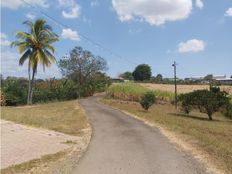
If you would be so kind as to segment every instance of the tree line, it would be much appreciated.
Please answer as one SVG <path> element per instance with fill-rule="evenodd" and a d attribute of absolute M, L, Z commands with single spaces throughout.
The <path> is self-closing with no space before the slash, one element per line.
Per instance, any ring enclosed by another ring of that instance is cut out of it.
<path fill-rule="evenodd" d="M 93 95 L 94 92 L 99 92 L 104 91 L 106 87 L 110 84 L 110 78 L 104 73 L 107 69 L 107 63 L 104 58 L 95 55 L 89 51 L 77 46 L 71 50 L 68 56 L 63 57 L 57 62 L 55 55 L 56 50 L 53 44 L 59 40 L 58 34 L 54 33 L 52 27 L 43 19 L 38 19 L 34 22 L 28 20 L 22 23 L 27 26 L 28 30 L 16 32 L 15 37 L 16 35 L 17 40 L 11 43 L 11 47 L 18 47 L 18 52 L 22 55 L 19 59 L 19 65 L 21 66 L 26 63 L 28 67 L 28 79 L 9 77 L 4 79 L 1 75 L 1 105 L 6 104 L 11 105 L 24 104 L 26 103 L 30 105 L 34 102 L 44 102 L 54 100 L 61 100 L 74 99 L 80 97 Z M 37 80 L 36 81 L 36 76 L 38 69 L 38 65 L 42 64 L 44 73 L 46 67 L 50 67 L 51 63 L 57 63 L 63 76 L 62 79 Z"/>

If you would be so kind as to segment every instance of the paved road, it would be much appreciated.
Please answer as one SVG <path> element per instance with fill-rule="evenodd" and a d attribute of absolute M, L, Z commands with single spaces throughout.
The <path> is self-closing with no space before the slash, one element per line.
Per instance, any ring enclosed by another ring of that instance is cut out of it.
<path fill-rule="evenodd" d="M 1 127 L 0 132 L 1 136 L 0 151 L 1 160 L 0 169 L 8 167 L 12 165 L 18 164 L 37 158 L 39 158 L 44 155 L 56 153 L 62 150 L 69 148 L 71 146 L 68 144 L 63 144 L 68 140 L 76 141 L 80 140 L 80 137 L 72 136 L 53 131 L 49 130 L 34 128 L 18 124 L 8 121 L 0 120 L 0 125 Z"/>
<path fill-rule="evenodd" d="M 166 137 L 163 136 L 158 129 L 152 128 L 137 120 L 128 116 L 121 112 L 97 103 L 95 98 L 81 99 L 81 104 L 85 109 L 88 115 L 93 128 L 93 136 L 87 151 L 80 161 L 79 164 L 73 173 L 78 174 L 207 174 L 206 170 L 190 156 L 176 149 L 173 144 L 170 144 Z"/>

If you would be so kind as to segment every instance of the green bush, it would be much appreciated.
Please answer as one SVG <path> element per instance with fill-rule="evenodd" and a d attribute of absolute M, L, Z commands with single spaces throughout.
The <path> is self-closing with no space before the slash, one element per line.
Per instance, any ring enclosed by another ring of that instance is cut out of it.
<path fill-rule="evenodd" d="M 229 104 L 226 108 L 224 112 L 224 116 L 230 119 L 232 119 L 232 104 Z"/>
<path fill-rule="evenodd" d="M 179 97 L 179 101 L 181 101 L 182 107 L 182 109 L 186 111 L 186 113 L 190 112 L 191 108 L 192 107 L 198 109 L 199 109 L 200 112 L 205 113 L 207 114 L 210 120 L 212 120 L 212 116 L 215 112 L 223 110 L 229 103 L 229 98 L 227 93 L 222 91 L 218 90 L 218 88 L 211 88 L 211 90 L 210 91 L 206 90 L 198 90 L 185 94 L 180 95 Z"/>
<path fill-rule="evenodd" d="M 12 78 L 14 77 L 10 77 L 5 80 L 4 81 L 1 87 L 2 87 L 2 91 L 3 91 L 5 95 L 6 105 L 11 106 L 15 106 L 17 105 L 26 103 L 27 97 L 27 87 L 25 87 L 25 83 L 22 83 L 22 79 Z"/>
<path fill-rule="evenodd" d="M 154 92 L 150 91 L 148 92 L 146 92 L 141 98 L 140 103 L 143 108 L 148 111 L 148 110 L 155 102 L 155 97 Z"/>
<path fill-rule="evenodd" d="M 180 94 L 178 97 L 178 101 L 181 101 L 181 107 L 182 105 L 181 110 L 184 111 L 185 114 L 189 114 L 191 112 L 192 108 L 193 107 L 189 104 L 191 101 L 191 97 L 193 97 L 189 94 Z"/>

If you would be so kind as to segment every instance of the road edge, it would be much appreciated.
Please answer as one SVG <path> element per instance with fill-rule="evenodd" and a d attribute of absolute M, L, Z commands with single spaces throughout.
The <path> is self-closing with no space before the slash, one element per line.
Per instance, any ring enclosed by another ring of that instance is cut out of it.
<path fill-rule="evenodd" d="M 120 109 L 109 105 L 100 101 L 102 99 L 98 99 L 97 102 L 105 106 L 121 112 L 128 116 L 140 121 L 141 121 L 145 124 L 151 127 L 158 128 L 161 133 L 170 141 L 170 143 L 174 144 L 177 149 L 177 150 L 186 152 L 189 154 L 200 163 L 204 165 L 207 171 L 207 173 L 218 174 L 225 174 L 225 172 L 221 169 L 218 168 L 220 167 L 214 167 L 216 166 L 212 160 L 210 160 L 211 158 L 202 148 L 189 142 L 189 136 L 185 135 L 177 134 L 179 133 L 174 133 L 167 128 L 157 123 L 152 123 L 136 115 Z"/>

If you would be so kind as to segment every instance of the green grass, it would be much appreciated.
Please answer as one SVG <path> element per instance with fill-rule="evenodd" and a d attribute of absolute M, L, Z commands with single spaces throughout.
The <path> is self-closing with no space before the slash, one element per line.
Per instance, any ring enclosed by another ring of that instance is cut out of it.
<path fill-rule="evenodd" d="M 131 83 L 126 83 L 114 84 L 109 87 L 106 92 L 107 96 L 112 98 L 117 99 L 128 101 L 139 101 L 140 97 L 145 93 L 149 91 L 153 91 L 158 99 L 163 100 L 169 101 L 173 100 L 174 96 L 174 94 L 170 92 L 163 91 L 157 90 L 156 91 L 147 89 L 147 88 L 135 83 L 133 83 L 129 82 Z"/>
<path fill-rule="evenodd" d="M 141 118 L 145 119 L 149 122 L 158 124 L 164 127 L 173 132 L 180 134 L 186 135 L 196 144 L 207 152 L 212 158 L 216 164 L 224 169 L 228 174 L 232 172 L 232 121 L 228 120 L 218 113 L 213 116 L 214 121 L 208 121 L 207 115 L 196 112 L 191 113 L 190 115 L 186 115 L 180 112 L 177 112 L 172 105 L 167 104 L 165 105 L 156 105 L 152 106 L 148 113 L 144 111 L 139 104 L 127 102 L 119 102 L 116 100 L 108 100 L 103 100 L 104 103 L 136 115 Z"/>
<path fill-rule="evenodd" d="M 39 127 L 52 130 L 57 131 L 64 133 L 73 135 L 77 135 L 81 134 L 81 130 L 87 127 L 87 120 L 85 115 L 83 111 L 80 107 L 77 101 L 75 100 L 76 101 L 57 102 L 45 104 L 41 104 L 29 106 L 17 107 L 2 107 L 1 110 L 1 117 L 2 119 L 12 121 L 21 124 L 28 125 L 36 127 Z"/>

